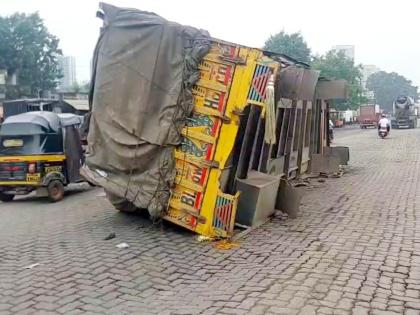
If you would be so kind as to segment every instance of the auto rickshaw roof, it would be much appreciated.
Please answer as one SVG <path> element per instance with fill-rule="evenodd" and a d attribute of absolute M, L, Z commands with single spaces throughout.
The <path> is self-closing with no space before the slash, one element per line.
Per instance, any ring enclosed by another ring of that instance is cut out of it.
<path fill-rule="evenodd" d="M 42 128 L 45 132 L 54 133 L 58 133 L 62 127 L 73 125 L 80 125 L 83 121 L 83 117 L 81 116 L 70 114 L 57 114 L 52 112 L 44 111 L 36 111 L 34 112 L 29 112 L 8 117 L 3 123 L 2 129 L 8 125 L 16 124 L 23 125 L 36 125 Z"/>
<path fill-rule="evenodd" d="M 84 117 L 82 116 L 69 113 L 61 113 L 56 115 L 60 118 L 60 120 L 61 126 L 64 127 L 72 125 L 81 125 L 83 122 Z"/>

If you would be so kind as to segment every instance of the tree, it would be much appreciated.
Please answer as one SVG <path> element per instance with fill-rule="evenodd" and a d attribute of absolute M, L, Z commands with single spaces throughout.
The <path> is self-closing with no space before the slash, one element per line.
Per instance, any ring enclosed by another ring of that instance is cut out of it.
<path fill-rule="evenodd" d="M 80 87 L 80 92 L 85 93 L 89 93 L 90 89 L 90 81 L 84 81 Z"/>
<path fill-rule="evenodd" d="M 71 87 L 71 89 L 70 87 L 71 92 L 76 93 L 76 94 L 80 92 L 81 88 L 81 87 L 78 82 L 74 82 Z"/>
<path fill-rule="evenodd" d="M 369 76 L 367 83 L 367 88 L 373 92 L 377 103 L 382 106 L 382 108 L 388 111 L 392 111 L 392 105 L 395 99 L 399 96 L 403 95 L 410 96 L 416 100 L 417 100 L 419 96 L 417 87 L 412 85 L 412 82 L 404 77 L 395 72 L 389 73 L 384 71 L 380 71 Z"/>
<path fill-rule="evenodd" d="M 347 81 L 349 86 L 349 99 L 335 102 L 336 109 L 346 109 L 350 108 L 354 109 L 367 101 L 367 99 L 364 95 L 361 83 L 362 76 L 361 69 L 361 65 L 355 65 L 353 60 L 349 58 L 342 52 L 329 51 L 324 55 L 320 57 L 315 57 L 313 63 L 313 68 L 320 71 L 320 75 L 327 78 L 336 79 L 343 79 Z"/>
<path fill-rule="evenodd" d="M 26 14 L 17 13 L 7 17 L 0 17 L 0 69 L 6 69 L 9 76 L 16 75 L 17 79 L 17 86 L 7 86 L 7 93 L 6 97 L 11 98 L 26 96 L 38 97 L 42 91 L 47 91 L 56 88 L 61 74 L 57 58 L 62 54 L 60 49 L 58 48 L 59 40 L 54 36 L 49 33 L 38 13 Z"/>
<path fill-rule="evenodd" d="M 301 34 L 299 33 L 286 34 L 283 30 L 275 35 L 271 35 L 269 39 L 266 40 L 264 47 L 264 49 L 270 51 L 287 55 L 299 61 L 307 63 L 311 62 L 311 51 Z"/>

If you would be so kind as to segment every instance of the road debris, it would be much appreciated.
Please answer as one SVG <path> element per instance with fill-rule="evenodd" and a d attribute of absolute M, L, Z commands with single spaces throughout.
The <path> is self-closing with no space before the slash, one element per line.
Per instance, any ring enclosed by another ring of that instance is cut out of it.
<path fill-rule="evenodd" d="M 118 244 L 115 246 L 119 249 L 122 249 L 129 248 L 129 245 L 128 244 L 123 242 L 123 243 Z"/>
<path fill-rule="evenodd" d="M 202 235 L 200 235 L 197 237 L 197 241 L 200 242 L 211 241 L 215 240 L 214 239 L 210 237 Z"/>
<path fill-rule="evenodd" d="M 306 227 L 306 225 L 298 225 L 296 226 L 291 226 L 289 230 L 291 232 L 298 232 L 300 233 L 305 231 Z"/>
<path fill-rule="evenodd" d="M 109 234 L 105 237 L 104 236 L 104 240 L 110 240 L 115 238 L 116 236 L 117 235 L 113 232 L 112 232 Z"/>
<path fill-rule="evenodd" d="M 239 244 L 228 239 L 224 239 L 219 241 L 215 243 L 214 243 L 213 247 L 217 249 L 225 250 L 229 250 L 234 248 L 238 248 L 239 246 Z"/>
<path fill-rule="evenodd" d="M 343 176 L 344 172 L 340 171 L 340 172 L 332 174 L 331 177 L 334 178 L 339 178 Z"/>
<path fill-rule="evenodd" d="M 40 265 L 39 263 L 35 263 L 24 267 L 24 269 L 32 269 Z"/>

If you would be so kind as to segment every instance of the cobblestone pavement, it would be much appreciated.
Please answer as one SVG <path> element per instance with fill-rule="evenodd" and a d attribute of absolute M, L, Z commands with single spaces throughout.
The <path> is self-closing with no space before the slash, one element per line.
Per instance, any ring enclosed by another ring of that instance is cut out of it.
<path fill-rule="evenodd" d="M 54 205 L 33 197 L 23 198 L 8 204 L 0 204 L 0 314 L 94 313 L 123 314 L 405 314 L 420 314 L 420 213 L 419 176 L 420 130 L 392 131 L 390 138 L 385 140 L 378 139 L 374 130 L 351 130 L 336 131 L 337 143 L 351 145 L 351 164 L 342 178 L 326 180 L 323 184 L 313 179 L 316 188 L 308 189 L 300 216 L 294 220 L 275 219 L 241 239 L 238 249 L 219 250 L 206 243 L 198 243 L 193 234 L 169 225 L 154 226 L 142 216 L 129 216 L 115 212 L 98 189 L 83 188 L 84 192 L 72 193 L 62 202 Z M 126 249 L 116 249 L 115 244 L 126 242 L 131 246 Z M 116 238 L 108 241 L 102 239 L 111 232 L 116 232 Z M 38 263 L 31 270 L 24 267 Z"/>

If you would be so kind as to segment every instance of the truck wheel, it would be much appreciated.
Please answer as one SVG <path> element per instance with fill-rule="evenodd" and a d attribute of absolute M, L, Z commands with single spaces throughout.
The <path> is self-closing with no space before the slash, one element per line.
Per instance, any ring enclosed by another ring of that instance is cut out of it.
<path fill-rule="evenodd" d="M 62 182 L 58 180 L 52 180 L 48 185 L 47 187 L 49 200 L 52 202 L 57 202 L 63 199 L 64 197 L 64 186 Z"/>
<path fill-rule="evenodd" d="M 10 194 L 5 194 L 0 192 L 0 200 L 3 202 L 9 202 L 13 200 L 15 196 L 16 195 Z"/>
<path fill-rule="evenodd" d="M 116 209 L 122 212 L 129 213 L 133 213 L 139 210 L 138 209 L 138 208 L 130 202 L 124 198 L 118 196 L 112 193 L 105 190 L 106 195 L 108 199 L 114 207 Z"/>

